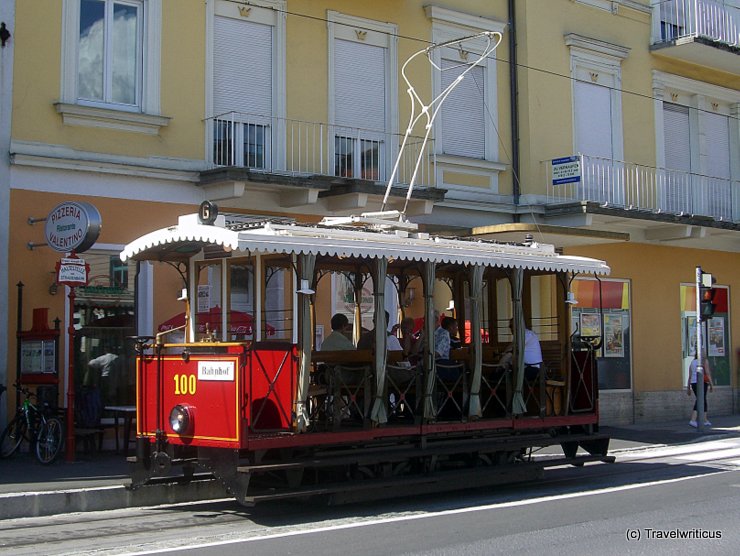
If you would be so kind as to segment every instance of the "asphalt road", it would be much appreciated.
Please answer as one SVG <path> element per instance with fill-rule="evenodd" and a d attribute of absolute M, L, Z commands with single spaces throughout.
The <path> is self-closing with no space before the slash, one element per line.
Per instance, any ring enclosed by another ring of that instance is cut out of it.
<path fill-rule="evenodd" d="M 524 486 L 486 489 L 331 508 L 296 502 L 273 504 L 248 511 L 229 500 L 205 503 L 0 521 L 0 554 L 139 554 L 162 553 L 224 555 L 340 554 L 353 556 L 387 554 L 473 555 L 546 553 L 551 554 L 737 554 L 740 543 L 740 439 L 732 438 L 703 443 L 622 453 L 615 464 L 589 464 L 582 468 L 567 467 L 550 471 L 544 481 Z"/>

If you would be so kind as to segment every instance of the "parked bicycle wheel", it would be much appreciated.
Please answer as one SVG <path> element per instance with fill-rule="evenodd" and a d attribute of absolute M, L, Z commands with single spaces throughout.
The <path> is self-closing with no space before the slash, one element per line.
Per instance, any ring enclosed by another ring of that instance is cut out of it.
<path fill-rule="evenodd" d="M 5 458 L 12 456 L 18 449 L 20 445 L 26 436 L 27 430 L 27 424 L 24 418 L 16 417 L 7 426 L 0 437 L 0 457 Z"/>
<path fill-rule="evenodd" d="M 39 431 L 36 442 L 36 455 L 39 462 L 43 464 L 49 464 L 54 462 L 61 450 L 63 442 L 63 425 L 59 419 L 53 417 L 47 419 Z"/>

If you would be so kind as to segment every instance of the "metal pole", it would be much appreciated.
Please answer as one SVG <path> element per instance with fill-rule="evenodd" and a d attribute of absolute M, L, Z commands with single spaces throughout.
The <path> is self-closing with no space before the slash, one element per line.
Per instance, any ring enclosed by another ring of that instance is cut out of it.
<path fill-rule="evenodd" d="M 701 300 L 702 270 L 700 266 L 696 266 L 696 295 L 697 333 L 696 331 L 697 339 L 696 347 L 697 353 L 697 375 L 696 379 L 697 415 L 697 428 L 698 432 L 703 432 L 703 428 L 704 418 L 703 420 L 705 402 L 704 398 L 703 361 L 704 357 L 703 350 L 702 326 L 701 313 Z"/>
<path fill-rule="evenodd" d="M 18 295 L 17 302 L 17 316 L 16 339 L 16 359 L 17 363 L 16 372 L 16 384 L 20 385 L 21 381 L 21 340 L 20 333 L 22 332 L 23 296 L 23 292 L 24 284 L 20 280 L 17 284 Z M 19 388 L 16 388 L 16 408 L 20 406 L 21 402 L 21 392 Z"/>
<path fill-rule="evenodd" d="M 75 288 L 70 286 L 68 295 L 69 301 L 68 352 L 67 400 L 67 436 L 65 460 L 68 462 L 75 462 L 75 456 L 74 413 L 75 394 L 74 375 L 74 312 Z"/>

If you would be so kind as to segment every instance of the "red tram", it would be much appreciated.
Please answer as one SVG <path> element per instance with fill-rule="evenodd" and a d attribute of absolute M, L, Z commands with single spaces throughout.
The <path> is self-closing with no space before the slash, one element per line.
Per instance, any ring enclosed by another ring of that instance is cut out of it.
<path fill-rule="evenodd" d="M 610 270 L 603 261 L 557 254 L 552 246 L 534 243 L 508 244 L 462 238 L 435 237 L 419 231 L 415 225 L 377 215 L 327 219 L 316 225 L 245 218 L 195 214 L 180 217 L 177 225 L 150 233 L 126 246 L 120 259 L 168 263 L 178 268 L 184 281 L 185 326 L 155 336 L 137 337 L 137 451 L 131 460 L 134 487 L 179 468 L 187 479 L 198 468 L 210 470 L 243 505 L 270 499 L 327 495 L 335 502 L 538 478 L 548 466 L 606 460 L 609 440 L 598 431 L 598 386 L 593 339 L 570 334 L 569 283 L 577 273 L 604 274 Z M 347 312 L 356 344 L 370 315 L 377 325 L 368 333 L 372 349 L 320 350 L 320 323 L 342 309 Z M 387 350 L 386 314 L 424 319 L 416 354 Z M 436 308 L 447 308 L 464 332 L 463 345 L 441 361 L 435 354 Z M 524 372 L 525 323 L 539 334 L 543 361 L 534 377 Z M 251 313 L 253 326 L 248 334 L 236 335 L 228 320 L 234 311 Z M 553 445 L 562 447 L 562 456 L 531 458 L 532 450 Z M 211 319 L 214 306 L 221 307 L 219 324 Z M 507 346 L 514 348 L 508 364 L 502 356 Z"/>

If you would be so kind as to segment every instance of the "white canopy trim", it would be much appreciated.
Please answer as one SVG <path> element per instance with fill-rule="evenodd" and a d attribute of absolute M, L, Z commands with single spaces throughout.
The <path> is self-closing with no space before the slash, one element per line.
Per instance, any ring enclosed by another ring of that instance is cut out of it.
<path fill-rule="evenodd" d="M 438 264 L 463 264 L 550 271 L 561 271 L 608 274 L 610 270 L 607 264 L 600 260 L 582 257 L 558 255 L 551 245 L 534 244 L 530 246 L 494 243 L 486 241 L 448 239 L 404 232 L 377 232 L 339 228 L 298 226 L 267 223 L 260 227 L 239 231 L 213 226 L 201 225 L 182 216 L 178 225 L 149 233 L 126 246 L 120 255 L 122 260 L 161 260 L 183 256 L 182 250 L 190 251 L 200 245 L 214 244 L 226 249 L 257 253 L 307 254 L 346 257 L 386 258 L 390 260 L 429 261 Z"/>

